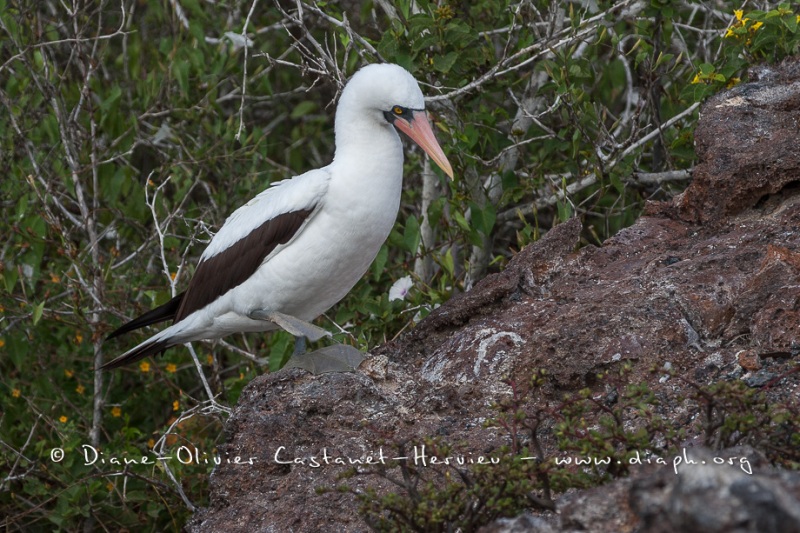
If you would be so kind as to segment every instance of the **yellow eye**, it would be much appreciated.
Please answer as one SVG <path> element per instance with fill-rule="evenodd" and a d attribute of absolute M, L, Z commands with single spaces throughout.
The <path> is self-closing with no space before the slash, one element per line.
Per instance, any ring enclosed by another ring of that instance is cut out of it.
<path fill-rule="evenodd" d="M 402 115 L 404 111 L 402 107 L 398 106 L 395 106 L 393 109 L 393 113 L 398 116 L 400 116 Z"/>

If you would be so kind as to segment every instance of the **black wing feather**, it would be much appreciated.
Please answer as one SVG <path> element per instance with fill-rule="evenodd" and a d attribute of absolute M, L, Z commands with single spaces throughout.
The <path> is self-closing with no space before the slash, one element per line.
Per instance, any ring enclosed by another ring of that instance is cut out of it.
<path fill-rule="evenodd" d="M 185 292 L 176 296 L 164 304 L 143 314 L 140 316 L 128 322 L 107 336 L 105 340 L 108 340 L 131 331 L 153 324 L 168 320 L 174 319 L 178 309 L 185 294 Z"/>
<path fill-rule="evenodd" d="M 168 348 L 173 345 L 169 340 L 163 340 L 140 346 L 138 349 L 122 355 L 102 365 L 99 369 L 107 370 L 114 369 L 137 361 L 151 355 L 158 355 Z"/>

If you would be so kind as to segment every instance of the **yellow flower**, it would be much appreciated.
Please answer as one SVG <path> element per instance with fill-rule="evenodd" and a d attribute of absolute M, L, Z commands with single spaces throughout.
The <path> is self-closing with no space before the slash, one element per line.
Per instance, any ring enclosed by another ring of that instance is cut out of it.
<path fill-rule="evenodd" d="M 762 25 L 763 27 L 763 22 L 759 21 L 757 21 L 751 26 L 750 31 L 757 31 Z"/>
<path fill-rule="evenodd" d="M 734 12 L 735 18 L 736 16 L 737 21 L 742 21 L 743 14 L 743 10 L 735 10 Z"/>
<path fill-rule="evenodd" d="M 176 399 L 173 403 L 173 411 L 175 411 L 179 410 L 179 401 L 177 400 Z"/>
<path fill-rule="evenodd" d="M 18 389 L 16 388 L 12 390 L 12 397 L 17 398 L 19 398 L 21 395 L 21 391 Z"/>
<path fill-rule="evenodd" d="M 4 339 L 0 339 L 0 348 L 1 348 L 5 346 L 5 342 Z M 0 307 L 0 312 L 4 311 L 3 310 L 1 306 Z"/>
<path fill-rule="evenodd" d="M 724 37 L 726 38 L 734 36 L 734 34 L 733 29 L 729 27 L 726 32 Z"/>
<path fill-rule="evenodd" d="M 81 333 L 76 333 L 74 340 L 75 344 L 81 344 L 83 340 L 83 337 Z"/>
<path fill-rule="evenodd" d="M 148 448 L 153 449 L 155 445 L 155 440 L 152 438 L 150 438 L 147 442 Z"/>
<path fill-rule="evenodd" d="M 74 372 L 73 370 L 65 369 L 64 372 L 66 377 L 68 378 L 72 378 L 74 374 Z"/>
<path fill-rule="evenodd" d="M 207 362 L 209 365 L 213 365 L 214 361 L 213 355 L 209 354 L 208 356 L 207 354 Z"/>
<path fill-rule="evenodd" d="M 139 365 L 140 371 L 144 373 L 146 373 L 150 371 L 150 365 L 148 361 L 142 361 Z"/>
<path fill-rule="evenodd" d="M 120 417 L 122 413 L 121 408 L 118 406 L 116 406 L 111 409 L 111 413 L 113 417 Z"/>
<path fill-rule="evenodd" d="M 62 415 L 59 419 L 60 422 L 62 423 L 66 423 L 68 421 L 68 417 L 64 415 Z"/>
<path fill-rule="evenodd" d="M 174 281 L 176 277 L 177 273 L 178 272 L 173 272 L 171 273 L 170 274 L 170 279 Z"/>
<path fill-rule="evenodd" d="M 75 389 L 77 393 L 83 395 L 85 391 L 85 387 L 81 384 L 79 384 Z"/>
<path fill-rule="evenodd" d="M 692 78 L 691 84 L 696 84 L 701 83 L 702 80 L 701 79 L 699 73 L 697 75 L 696 73 L 693 79 Z"/>
<path fill-rule="evenodd" d="M 177 367 L 175 364 L 171 363 L 170 363 L 166 365 L 166 369 L 165 370 L 169 373 L 174 373 L 177 371 Z"/>
<path fill-rule="evenodd" d="M 60 277 L 54 273 L 52 273 L 50 274 L 51 282 L 55 283 L 59 283 L 60 281 Z"/>

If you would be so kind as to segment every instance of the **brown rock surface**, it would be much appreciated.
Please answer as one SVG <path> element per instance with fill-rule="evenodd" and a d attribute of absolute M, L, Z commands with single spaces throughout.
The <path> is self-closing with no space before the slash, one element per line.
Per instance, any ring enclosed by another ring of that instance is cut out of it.
<path fill-rule="evenodd" d="M 761 67 L 750 71 L 752 81 L 716 95 L 704 104 L 700 123 L 695 132 L 696 151 L 699 161 L 693 172 L 694 181 L 687 191 L 677 199 L 676 204 L 685 220 L 708 223 L 729 215 L 733 215 L 755 206 L 768 195 L 778 193 L 788 184 L 800 180 L 800 153 L 797 149 L 797 133 L 800 126 L 800 67 L 796 61 L 787 61 L 779 68 Z"/>
<path fill-rule="evenodd" d="M 452 298 L 402 338 L 376 349 L 358 373 L 313 376 L 296 369 L 258 377 L 246 387 L 226 428 L 227 443 L 220 450 L 224 457 L 256 458 L 251 465 L 223 464 L 213 472 L 210 506 L 198 512 L 188 526 L 191 531 L 366 531 L 352 493 L 317 491 L 336 486 L 347 467 L 327 462 L 396 453 L 386 442 L 406 441 L 410 451 L 427 437 L 438 436 L 465 454 L 487 454 L 508 442 L 508 434 L 482 424 L 496 413 L 491 404 L 511 394 L 507 378 L 525 383 L 533 369 L 545 369 L 550 377 L 532 410 L 583 387 L 598 388 L 596 374 L 627 362 L 632 366 L 631 382 L 647 383 L 676 419 L 686 415 L 685 405 L 669 405 L 688 385 L 667 375 L 665 367 L 702 384 L 741 378 L 754 386 L 787 372 L 800 351 L 800 68 L 793 62 L 708 101 L 696 134 L 699 160 L 691 186 L 671 204 L 652 205 L 644 216 L 601 246 L 576 249 L 581 228 L 577 219 L 561 225 L 516 255 L 504 272 L 484 278 L 471 292 Z M 800 475 L 773 470 L 749 450 L 755 472 L 751 477 L 735 467 L 683 469 L 677 476 L 671 466 L 645 466 L 611 485 L 565 495 L 558 500 L 559 515 L 525 516 L 496 522 L 485 531 L 799 531 Z M 795 371 L 770 387 L 776 396 L 800 402 L 800 376 Z M 354 490 L 388 490 L 388 482 L 375 476 L 357 476 L 347 481 Z M 553 438 L 543 435 L 546 454 L 554 451 Z M 724 452 L 696 450 L 697 457 Z M 720 510 L 713 521 L 708 509 Z M 690 433 L 687 442 L 701 438 Z"/>

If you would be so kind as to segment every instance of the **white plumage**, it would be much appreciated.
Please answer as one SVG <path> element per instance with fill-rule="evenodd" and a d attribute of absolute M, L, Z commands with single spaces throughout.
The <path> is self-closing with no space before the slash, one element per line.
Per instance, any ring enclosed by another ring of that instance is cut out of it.
<path fill-rule="evenodd" d="M 166 304 L 122 326 L 108 338 L 163 320 L 174 319 L 175 323 L 103 366 L 110 369 L 160 352 L 171 346 L 195 340 L 218 338 L 235 332 L 273 331 L 278 325 L 262 317 L 275 313 L 310 322 L 343 298 L 364 274 L 390 232 L 398 212 L 402 188 L 403 148 L 397 130 L 403 131 L 419 144 L 451 178 L 452 170 L 432 132 L 424 112 L 424 99 L 415 79 L 398 65 L 378 64 L 364 67 L 351 78 L 342 92 L 335 116 L 336 152 L 332 164 L 274 184 L 231 214 L 207 247 L 187 291 Z M 257 310 L 258 319 L 251 318 Z"/>

